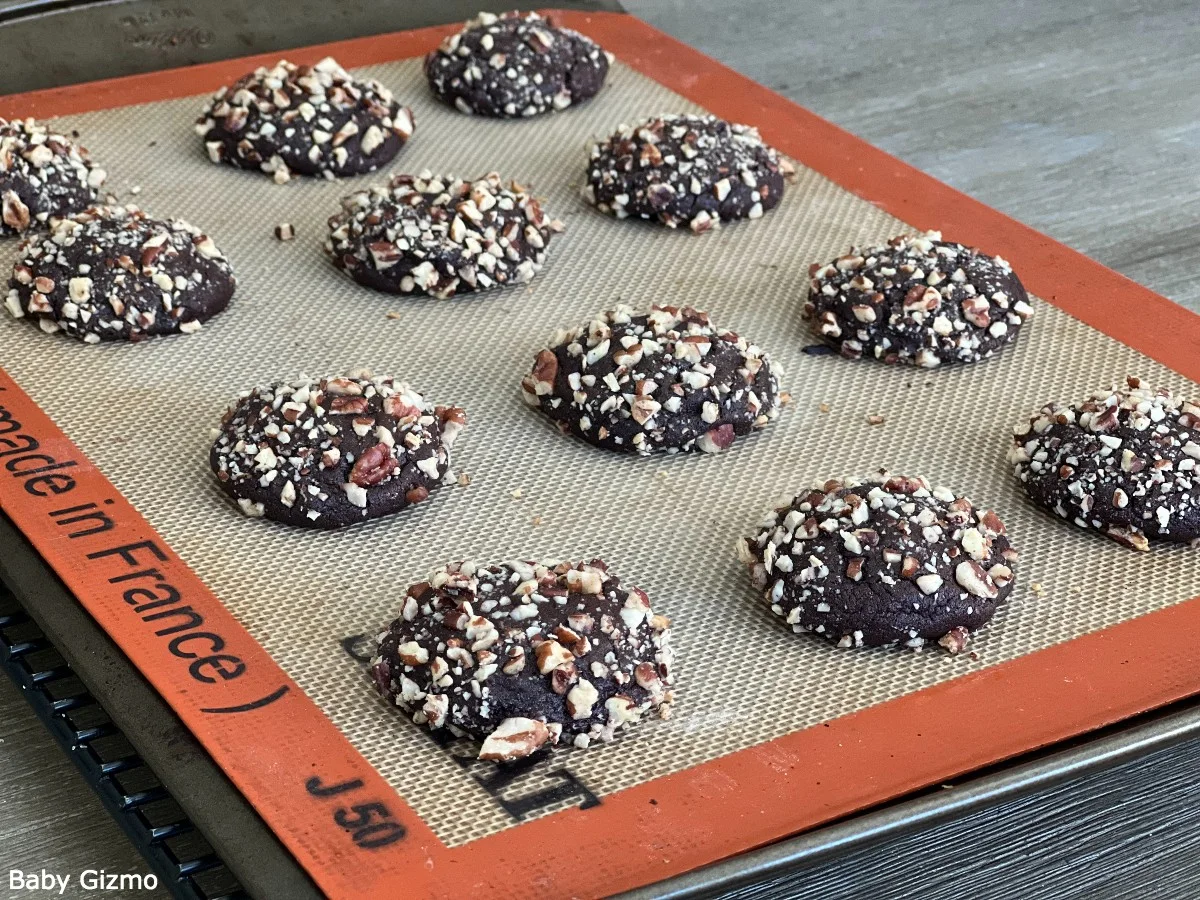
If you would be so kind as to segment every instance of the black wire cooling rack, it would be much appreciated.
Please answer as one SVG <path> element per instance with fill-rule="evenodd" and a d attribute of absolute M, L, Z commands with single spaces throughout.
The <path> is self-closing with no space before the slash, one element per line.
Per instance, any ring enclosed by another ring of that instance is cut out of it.
<path fill-rule="evenodd" d="M 159 878 L 160 884 L 181 900 L 240 900 L 249 896 L 173 798 L 55 648 L 12 594 L 0 583 L 0 667 L 7 673 L 52 735 Z"/>

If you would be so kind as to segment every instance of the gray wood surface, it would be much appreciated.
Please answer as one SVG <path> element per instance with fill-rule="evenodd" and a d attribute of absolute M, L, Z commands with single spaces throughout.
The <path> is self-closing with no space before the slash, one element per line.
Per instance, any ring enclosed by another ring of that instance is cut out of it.
<path fill-rule="evenodd" d="M 721 2 L 717 0 L 625 0 L 628 10 L 932 174 L 1195 310 L 1200 310 L 1200 104 L 1200 5 L 1192 0 L 1095 0 L 1065 3 L 860 0 Z M 1200 895 L 1200 805 L 1191 800 L 1200 763 L 1200 740 L 1121 767 L 809 870 L 799 890 L 774 890 L 770 896 L 853 897 L 1195 898 Z M 43 868 L 76 874 L 85 867 L 145 873 L 146 867 L 8 683 L 0 678 L 0 896 L 7 896 L 8 868 Z M 1090 823 L 1098 834 L 1080 846 L 1080 827 Z"/>
<path fill-rule="evenodd" d="M 106 894 L 78 890 L 79 874 L 87 868 L 110 872 L 150 874 L 150 868 L 126 838 L 47 731 L 42 726 L 11 681 L 0 672 L 0 897 L 9 897 L 9 871 L 14 868 L 29 872 L 47 871 L 72 877 L 69 897 L 100 897 Z M 169 897 L 165 891 L 140 893 L 145 898 Z M 26 893 L 19 896 L 41 897 L 51 895 Z"/>

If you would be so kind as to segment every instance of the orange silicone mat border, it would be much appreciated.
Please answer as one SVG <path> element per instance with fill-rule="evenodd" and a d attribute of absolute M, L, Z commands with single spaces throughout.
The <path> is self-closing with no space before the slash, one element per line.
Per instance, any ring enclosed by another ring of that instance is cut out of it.
<path fill-rule="evenodd" d="M 73 591 L 164 696 L 324 890 L 334 896 L 453 896 L 533 890 L 550 897 L 611 894 L 660 880 L 1042 746 L 1092 730 L 1200 691 L 1200 659 L 1191 650 L 1200 639 L 1200 598 L 858 712 L 605 797 L 598 808 L 565 810 L 454 849 L 444 847 L 173 553 L 161 564 L 253 667 L 257 688 L 290 687 L 283 701 L 215 723 L 202 709 L 214 702 L 180 678 L 154 639 L 124 625 L 129 612 L 95 583 L 96 572 L 46 519 L 46 505 L 0 480 L 0 504 Z M 560 21 L 592 36 L 627 64 L 719 115 L 759 126 L 767 141 L 906 222 L 936 229 L 1010 258 L 1031 290 L 1081 320 L 1194 380 L 1200 380 L 1200 317 L 916 170 L 628 15 L 557 12 Z M 52 116 L 202 93 L 279 56 L 266 55 L 1 98 L 0 115 Z M 157 539 L 147 524 L 40 410 L 0 370 L 0 404 L 40 437 L 53 458 L 75 461 L 80 487 L 72 502 L 114 500 L 108 509 L 131 540 Z M 427 53 L 450 26 L 307 47 L 287 54 L 306 63 L 330 53 L 354 67 Z M 348 850 L 348 833 L 330 819 L 343 797 L 385 802 L 408 831 L 407 839 L 375 852 Z M 359 778 L 364 786 L 326 801 L 315 801 L 298 782 L 319 773 L 325 784 Z M 270 730 L 272 751 L 287 742 L 298 767 L 290 772 L 254 749 Z"/>

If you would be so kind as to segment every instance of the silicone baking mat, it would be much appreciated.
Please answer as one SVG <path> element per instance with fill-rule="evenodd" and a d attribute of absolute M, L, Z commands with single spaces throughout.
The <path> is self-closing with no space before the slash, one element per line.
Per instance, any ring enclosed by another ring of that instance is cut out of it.
<path fill-rule="evenodd" d="M 445 31 L 426 30 L 298 51 L 289 57 L 309 62 L 327 53 L 388 85 L 415 112 L 416 136 L 384 173 L 339 183 L 295 179 L 287 185 L 210 163 L 190 126 L 205 93 L 260 62 L 244 60 L 0 100 L 0 114 L 68 114 L 54 124 L 79 131 L 121 199 L 193 222 L 212 236 L 234 264 L 240 285 L 231 308 L 196 335 L 126 346 L 85 346 L 13 321 L 0 322 L 0 431 L 30 436 L 74 486 L 62 497 L 27 493 L 19 472 L 0 479 L 0 503 L 184 719 L 325 891 L 333 895 L 456 895 L 483 890 L 593 896 L 642 885 L 1199 690 L 1200 665 L 1190 657 L 1200 622 L 1200 554 L 1181 547 L 1136 554 L 1030 507 L 1004 462 L 1012 427 L 1048 398 L 1073 398 L 1133 374 L 1196 396 L 1200 319 L 915 172 L 624 15 L 563 15 L 618 56 L 604 93 L 581 108 L 531 121 L 495 123 L 437 106 L 425 89 L 419 58 Z M 362 663 L 372 636 L 397 614 L 405 587 L 445 561 L 603 557 L 674 622 L 679 698 L 670 721 L 648 720 L 613 743 L 502 768 L 464 757 L 469 748 L 433 739 L 375 696 Z M 961 657 L 887 649 L 839 651 L 819 639 L 794 635 L 764 608 L 732 549 L 769 508 L 818 479 L 881 468 L 925 475 L 999 511 L 1022 555 L 1014 596 Z M 218 490 L 206 464 L 211 429 L 240 389 L 281 378 L 362 368 L 403 377 L 436 401 L 466 406 L 470 424 L 456 447 L 455 468 L 472 479 L 401 515 L 336 533 L 313 533 L 241 516 Z M 555 328 L 576 325 L 616 303 L 693 305 L 764 346 L 783 367 L 791 402 L 774 424 L 725 453 L 642 460 L 606 453 L 564 436 L 522 403 L 518 382 Z M 1040 300 L 1017 344 L 984 364 L 928 372 L 804 353 L 814 340 L 799 316 L 810 264 L 907 230 L 942 226 L 948 236 L 1006 256 Z M 358 287 L 330 266 L 320 247 L 340 196 L 393 172 L 427 169 L 473 177 L 492 169 L 531 186 L 567 228 L 550 246 L 548 265 L 529 286 L 447 301 L 383 296 Z M 705 110 L 756 125 L 798 164 L 781 206 L 762 219 L 699 236 L 601 216 L 578 196 L 589 139 L 656 112 Z M 169 584 L 204 618 L 208 637 L 175 648 L 122 599 L 126 589 Z M 193 662 L 212 650 L 229 680 Z M 0 267 L 11 265 L 16 242 L 0 244 Z M 10 460 L 31 451 L 17 441 L 0 448 Z M 296 240 L 280 243 L 273 228 L 288 221 Z"/>

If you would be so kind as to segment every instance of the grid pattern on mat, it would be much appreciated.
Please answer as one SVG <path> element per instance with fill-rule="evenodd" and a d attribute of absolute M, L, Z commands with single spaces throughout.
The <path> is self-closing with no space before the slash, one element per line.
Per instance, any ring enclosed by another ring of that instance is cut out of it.
<path fill-rule="evenodd" d="M 374 695 L 363 673 L 339 646 L 345 635 L 376 631 L 397 614 L 404 587 L 447 560 L 602 556 L 673 620 L 679 679 L 674 719 L 646 722 L 613 745 L 557 754 L 544 766 L 565 767 L 600 796 L 1199 595 L 1200 554 L 1176 548 L 1137 555 L 1034 510 L 1024 499 L 1003 462 L 1011 428 L 1040 403 L 1107 385 L 1130 372 L 1194 395 L 1196 386 L 1042 302 L 1016 346 L 984 364 L 929 372 L 802 354 L 811 337 L 798 315 L 809 265 L 837 255 L 853 242 L 879 241 L 905 229 L 902 223 L 811 171 L 801 170 L 778 210 L 702 237 L 599 216 L 578 198 L 587 140 L 624 120 L 695 106 L 618 63 L 603 94 L 585 107 L 527 122 L 495 122 L 462 116 L 431 101 L 415 60 L 363 69 L 392 87 L 416 112 L 417 134 L 387 171 L 431 169 L 474 176 L 493 169 L 533 186 L 568 229 L 552 243 L 546 268 L 530 286 L 449 301 L 390 297 L 361 289 L 331 267 L 321 251 L 326 219 L 342 195 L 387 173 L 339 183 L 297 179 L 286 185 L 209 163 L 191 128 L 199 97 L 71 117 L 69 122 L 110 173 L 110 187 L 155 214 L 181 216 L 206 229 L 230 257 L 240 280 L 232 308 L 195 336 L 91 348 L 7 319 L 0 323 L 0 360 L 17 380 L 60 424 L 447 844 L 458 845 L 512 826 L 512 820 L 464 769 Z M 839 652 L 817 638 L 793 635 L 764 609 L 735 559 L 732 543 L 774 505 L 819 478 L 880 468 L 925 474 L 999 511 L 1023 555 L 1014 597 L 973 645 L 978 658 L 888 650 Z M 399 516 L 334 534 L 310 533 L 243 517 L 220 494 L 206 466 L 210 430 L 239 389 L 299 373 L 335 373 L 362 366 L 405 377 L 434 400 L 465 405 L 471 422 L 457 446 L 456 468 L 474 478 Z M 520 399 L 519 380 L 555 328 L 579 323 L 616 302 L 691 304 L 766 347 L 786 369 L 783 386 L 794 398 L 777 422 L 724 454 L 642 460 L 607 454 L 561 435 Z M 280 221 L 295 225 L 297 240 L 280 244 L 272 234 Z M 0 244 L 0 265 L 10 265 L 16 244 Z"/>

